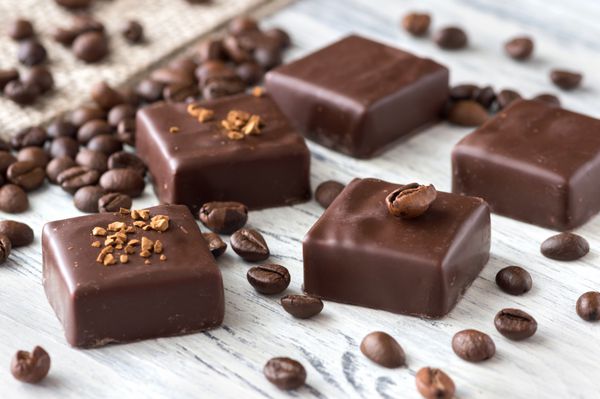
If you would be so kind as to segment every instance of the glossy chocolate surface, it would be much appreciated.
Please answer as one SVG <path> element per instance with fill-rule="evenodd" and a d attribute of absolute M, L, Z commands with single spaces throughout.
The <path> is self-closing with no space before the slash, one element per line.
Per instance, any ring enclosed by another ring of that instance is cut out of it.
<path fill-rule="evenodd" d="M 491 120 L 463 139 L 455 146 L 452 157 L 453 171 L 453 192 L 482 197 L 489 203 L 493 212 L 526 222 L 558 230 L 567 230 L 582 225 L 600 210 L 600 120 L 540 102 L 521 100 L 514 103 Z"/>
<path fill-rule="evenodd" d="M 44 226 L 42 239 L 43 253 L 43 283 L 49 302 L 63 325 L 67 341 L 74 347 L 96 347 L 111 343 L 120 343 L 143 339 L 176 335 L 209 329 L 221 325 L 224 314 L 224 298 L 221 274 L 191 213 L 184 205 L 150 207 L 150 216 L 161 214 L 170 217 L 170 227 L 166 232 L 146 231 L 136 228 L 136 233 L 127 236 L 139 239 L 142 235 L 154 241 L 158 239 L 163 243 L 166 260 L 161 261 L 156 254 L 151 257 L 151 264 L 147 265 L 138 253 L 129 256 L 129 263 L 106 266 L 95 261 L 100 249 L 90 246 L 95 240 L 103 241 L 103 237 L 92 236 L 91 231 L 96 226 L 105 227 L 114 221 L 133 222 L 128 215 L 104 213 L 51 222 Z"/>
<path fill-rule="evenodd" d="M 284 112 L 303 134 L 322 145 L 358 158 L 370 158 L 398 139 L 438 120 L 448 96 L 448 85 L 449 73 L 447 69 L 431 60 L 417 57 L 409 53 L 358 36 L 352 35 L 292 63 L 281 66 L 266 74 L 266 85 L 269 92 Z"/>
<path fill-rule="evenodd" d="M 385 202 L 386 196 L 401 185 L 374 179 L 355 179 L 339 195 L 305 236 L 303 244 L 304 266 L 304 287 L 306 292 L 329 300 L 386 310 L 397 313 L 436 318 L 446 315 L 477 276 L 489 259 L 490 241 L 490 216 L 487 204 L 482 199 L 440 192 L 426 213 L 414 219 L 404 219 L 390 215 Z"/>
<path fill-rule="evenodd" d="M 155 191 L 161 202 L 184 204 L 196 212 L 202 204 L 212 201 L 238 201 L 253 209 L 287 205 L 308 200 L 310 196 L 309 172 L 310 166 L 310 154 L 302 136 L 295 132 L 271 98 L 265 95 L 258 97 L 245 94 L 198 103 L 200 106 L 214 111 L 214 117 L 209 121 L 201 123 L 186 111 L 187 104 L 159 103 L 146 107 L 137 113 L 137 154 L 145 161 L 154 180 Z M 219 124 L 231 110 L 239 110 L 258 115 L 264 124 L 259 135 L 250 135 L 242 140 L 229 140 Z M 169 133 L 170 127 L 177 127 L 178 133 Z"/>

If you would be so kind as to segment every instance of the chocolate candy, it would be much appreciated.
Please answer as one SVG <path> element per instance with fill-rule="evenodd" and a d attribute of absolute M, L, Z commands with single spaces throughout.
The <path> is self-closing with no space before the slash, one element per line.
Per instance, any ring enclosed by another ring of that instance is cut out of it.
<path fill-rule="evenodd" d="M 297 61 L 279 67 L 265 75 L 267 88 L 284 112 L 307 137 L 327 147 L 358 158 L 372 157 L 394 141 L 438 119 L 448 96 L 448 69 L 428 59 L 422 59 L 411 54 L 358 36 L 352 35 Z"/>
<path fill-rule="evenodd" d="M 77 347 L 97 347 L 113 342 L 117 343 L 201 331 L 221 325 L 224 313 L 224 299 L 221 275 L 192 215 L 186 207 L 178 205 L 164 205 L 131 214 L 103 213 L 52 222 L 45 225 L 42 238 L 44 287 L 49 301 L 63 325 L 68 343 Z M 107 250 L 106 240 L 112 240 L 112 250 Z M 125 237 L 118 250 L 121 237 Z"/>
<path fill-rule="evenodd" d="M 538 101 L 517 100 L 487 123 L 459 142 L 455 147 L 452 154 L 453 174 L 453 193 L 482 197 L 488 202 L 493 212 L 522 221 L 558 230 L 568 230 L 582 225 L 600 210 L 600 186 L 596 183 L 600 177 L 600 121 L 599 120 Z"/>
<path fill-rule="evenodd" d="M 440 192 L 425 213 L 414 219 L 405 219 L 391 215 L 386 205 L 386 197 L 401 185 L 374 179 L 355 179 L 338 196 L 306 235 L 303 244 L 304 266 L 304 287 L 306 292 L 329 300 L 386 310 L 393 312 L 435 318 L 443 316 L 449 312 L 489 259 L 490 241 L 490 218 L 488 205 L 481 199 Z"/>

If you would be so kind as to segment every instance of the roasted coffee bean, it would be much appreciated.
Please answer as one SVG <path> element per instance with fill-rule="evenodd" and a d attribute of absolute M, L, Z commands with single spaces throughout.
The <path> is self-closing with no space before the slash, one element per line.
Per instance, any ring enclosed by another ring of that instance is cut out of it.
<path fill-rule="evenodd" d="M 71 123 L 62 119 L 57 118 L 50 123 L 47 128 L 47 136 L 53 139 L 60 137 L 68 137 L 75 138 L 77 133 L 77 128 Z"/>
<path fill-rule="evenodd" d="M 275 42 L 278 46 L 282 50 L 290 46 L 291 42 L 290 36 L 287 32 L 282 29 L 278 28 L 271 28 L 263 32 L 265 36 L 269 38 Z"/>
<path fill-rule="evenodd" d="M 479 86 L 472 84 L 460 84 L 450 88 L 449 95 L 451 99 L 456 101 L 463 100 L 474 100 L 480 90 Z"/>
<path fill-rule="evenodd" d="M 495 353 L 495 345 L 492 339 L 486 334 L 477 330 L 471 329 L 463 330 L 455 334 L 452 340 L 452 348 L 456 355 L 465 360 L 471 362 L 480 362 L 491 358 Z"/>
<path fill-rule="evenodd" d="M 360 347 L 361 352 L 368 358 L 375 363 L 381 366 L 389 368 L 396 368 L 405 366 L 406 362 L 405 352 L 399 343 L 390 335 L 384 332 L 377 331 L 369 334 L 362 340 Z"/>
<path fill-rule="evenodd" d="M 98 206 L 99 212 L 103 213 L 112 212 L 117 212 L 122 208 L 126 209 L 130 209 L 132 205 L 132 200 L 130 196 L 125 194 L 119 193 L 109 193 L 100 197 L 98 201 Z"/>
<path fill-rule="evenodd" d="M 509 89 L 502 89 L 498 94 L 497 98 L 498 108 L 501 110 L 505 108 L 513 102 L 522 98 L 520 94 L 517 92 L 513 90 Z"/>
<path fill-rule="evenodd" d="M 19 186 L 12 184 L 6 184 L 0 188 L 0 210 L 7 213 L 20 213 L 26 211 L 29 207 L 29 203 L 27 195 L 25 191 Z"/>
<path fill-rule="evenodd" d="M 239 79 L 236 74 L 235 70 L 230 66 L 225 64 L 221 61 L 212 60 L 214 61 L 208 61 L 204 63 L 195 70 L 195 75 L 199 82 L 201 86 L 206 86 L 210 82 L 214 80 L 230 80 Z"/>
<path fill-rule="evenodd" d="M 87 144 L 87 148 L 91 150 L 97 151 L 105 154 L 109 156 L 114 153 L 122 150 L 122 143 L 118 140 L 116 136 L 112 135 L 99 135 L 90 139 Z"/>
<path fill-rule="evenodd" d="M 11 372 L 15 379 L 27 383 L 37 383 L 46 377 L 49 371 L 51 362 L 50 357 L 44 349 L 38 346 L 36 346 L 31 353 L 26 351 L 17 351 L 11 362 Z"/>
<path fill-rule="evenodd" d="M 45 170 L 32 161 L 17 161 L 9 166 L 7 170 L 7 177 L 9 181 L 20 186 L 27 191 L 31 191 L 41 186 L 45 179 Z"/>
<path fill-rule="evenodd" d="M 51 158 L 57 158 L 67 156 L 71 158 L 75 158 L 79 151 L 79 142 L 73 138 L 68 136 L 61 136 L 54 139 L 51 143 L 49 150 Z"/>
<path fill-rule="evenodd" d="M 162 99 L 162 95 L 164 88 L 165 84 L 149 79 L 143 79 L 136 87 L 136 93 L 145 101 L 150 103 L 158 101 Z"/>
<path fill-rule="evenodd" d="M 45 168 L 50 160 L 50 156 L 48 154 L 43 148 L 39 147 L 25 147 L 20 150 L 17 155 L 17 161 L 27 161 L 31 162 L 40 167 L 45 169 Z"/>
<path fill-rule="evenodd" d="M 46 168 L 46 173 L 48 178 L 50 182 L 56 184 L 58 175 L 65 170 L 77 165 L 71 157 L 65 156 L 61 157 L 55 158 L 49 162 Z"/>
<path fill-rule="evenodd" d="M 242 81 L 247 85 L 253 85 L 257 83 L 262 79 L 263 75 L 263 70 L 261 66 L 257 63 L 253 61 L 249 61 L 241 64 L 236 67 L 236 72 Z"/>
<path fill-rule="evenodd" d="M 572 90 L 580 86 L 583 78 L 582 74 L 577 72 L 565 70 L 561 70 L 555 69 L 550 72 L 550 78 L 555 85 L 560 88 L 564 90 Z"/>
<path fill-rule="evenodd" d="M 577 301 L 576 306 L 576 312 L 583 320 L 592 322 L 600 320 L 600 292 L 591 291 L 585 293 L 581 295 Z"/>
<path fill-rule="evenodd" d="M 32 229 L 27 225 L 23 223 L 11 220 L 4 220 L 0 222 L 0 235 L 6 235 L 9 239 L 11 243 L 13 248 L 18 247 L 24 246 L 28 245 L 32 243 L 34 238 L 34 233 Z"/>
<path fill-rule="evenodd" d="M 467 46 L 468 42 L 468 38 L 466 32 L 460 28 L 451 26 L 441 29 L 434 34 L 433 40 L 440 48 L 450 50 L 454 50 L 461 49 Z"/>
<path fill-rule="evenodd" d="M 195 81 L 194 73 L 196 68 L 198 67 L 197 63 L 194 61 L 192 57 L 184 57 L 180 58 L 176 58 L 170 62 L 169 61 L 168 68 L 171 70 L 179 73 L 187 79 L 191 81 Z"/>
<path fill-rule="evenodd" d="M 130 119 L 135 118 L 136 114 L 136 110 L 131 104 L 123 103 L 125 104 L 120 104 L 112 108 L 111 109 L 108 114 L 108 122 L 112 127 L 117 127 L 120 122 L 126 119 Z"/>
<path fill-rule="evenodd" d="M 215 99 L 236 94 L 243 92 L 245 90 L 245 86 L 239 77 L 236 77 L 236 79 L 226 79 L 228 80 L 219 79 L 210 81 L 207 85 L 203 87 L 202 94 L 205 99 Z"/>
<path fill-rule="evenodd" d="M 116 192 L 129 195 L 130 197 L 135 198 L 139 197 L 142 193 L 145 187 L 144 178 L 134 170 L 125 168 L 118 169 L 111 169 L 102 174 L 100 181 L 100 185 L 108 192 Z"/>
<path fill-rule="evenodd" d="M 328 180 L 318 185 L 315 191 L 315 200 L 325 209 L 329 207 L 329 206 L 341 192 L 345 187 L 342 183 L 332 180 Z"/>
<path fill-rule="evenodd" d="M 24 65 L 28 66 L 32 66 L 40 64 L 46 61 L 47 57 L 47 52 L 44 46 L 38 41 L 34 39 L 28 39 L 20 43 L 17 52 L 17 56 L 19 61 Z"/>
<path fill-rule="evenodd" d="M 82 187 L 91 185 L 95 185 L 98 181 L 100 175 L 98 171 L 81 166 L 76 166 L 65 170 L 57 176 L 57 182 L 63 189 L 71 194 L 73 194 Z"/>
<path fill-rule="evenodd" d="M 41 94 L 45 93 L 51 90 L 54 86 L 54 80 L 52 75 L 49 69 L 45 66 L 41 65 L 37 65 L 28 70 L 23 76 L 22 81 L 26 86 L 36 86 Z"/>
<path fill-rule="evenodd" d="M 289 285 L 291 278 L 288 270 L 283 266 L 276 264 L 266 264 L 264 265 L 256 266 L 249 269 L 247 273 L 247 279 L 257 292 L 268 295 L 277 294 L 283 292 Z"/>
<path fill-rule="evenodd" d="M 490 109 L 496 100 L 497 96 L 494 90 L 491 86 L 487 86 L 480 89 L 475 96 L 474 100 L 480 104 L 486 109 Z"/>
<path fill-rule="evenodd" d="M 58 43 L 64 46 L 71 46 L 73 42 L 79 34 L 75 29 L 71 28 L 57 27 L 53 27 L 49 35 Z"/>
<path fill-rule="evenodd" d="M 225 56 L 225 52 L 222 41 L 223 40 L 211 38 L 204 41 L 198 46 L 197 51 L 197 60 L 201 63 L 211 60 L 224 60 Z"/>
<path fill-rule="evenodd" d="M 505 43 L 504 48 L 507 54 L 512 58 L 516 60 L 525 60 L 531 57 L 534 49 L 534 43 L 532 39 L 523 35 L 522 37 L 516 37 L 512 39 Z"/>
<path fill-rule="evenodd" d="M 76 37 L 72 45 L 73 52 L 77 58 L 87 63 L 95 63 L 100 61 L 105 58 L 109 51 L 108 39 L 105 34 L 97 32 L 87 32 Z"/>
<path fill-rule="evenodd" d="M 426 35 L 429 29 L 431 23 L 431 19 L 430 15 L 425 13 L 411 12 L 403 17 L 402 22 L 402 27 L 409 33 L 414 36 L 422 36 Z"/>
<path fill-rule="evenodd" d="M 437 197 L 437 192 L 433 185 L 426 186 L 415 183 L 411 183 L 397 189 L 390 193 L 386 199 L 387 206 L 389 211 L 392 215 L 407 219 L 419 217 L 426 212 Z"/>
<path fill-rule="evenodd" d="M 100 173 L 104 173 L 108 168 L 107 164 L 108 160 L 107 156 L 104 153 L 92 150 L 86 148 L 82 148 L 76 156 L 75 160 L 78 165 L 86 167 L 90 169 L 96 170 Z"/>
<path fill-rule="evenodd" d="M 83 212 L 90 213 L 99 213 L 99 200 L 105 193 L 103 189 L 99 186 L 85 186 L 80 188 L 75 192 L 73 200 L 75 207 L 79 210 Z"/>
<path fill-rule="evenodd" d="M 211 230 L 220 234 L 231 234 L 240 229 L 246 224 L 248 216 L 248 209 L 244 204 L 237 202 L 215 202 L 217 201 L 203 204 L 199 212 L 199 218 L 202 223 Z"/>
<path fill-rule="evenodd" d="M 82 127 L 86 123 L 93 120 L 99 120 L 104 119 L 106 115 L 104 111 L 98 107 L 94 106 L 81 106 L 73 111 L 70 116 L 70 122 L 78 128 Z"/>
<path fill-rule="evenodd" d="M 151 74 L 150 78 L 155 81 L 162 83 L 166 85 L 173 85 L 180 84 L 186 86 L 195 84 L 194 79 L 194 70 L 188 70 L 179 65 L 179 69 L 176 69 L 169 66 L 157 69 Z"/>
<path fill-rule="evenodd" d="M 494 324 L 497 330 L 504 336 L 509 339 L 517 341 L 523 340 L 534 335 L 537 329 L 537 322 L 530 314 L 518 309 L 507 308 L 502 310 L 495 315 Z"/>
<path fill-rule="evenodd" d="M 425 399 L 450 399 L 454 398 L 455 389 L 455 385 L 452 379 L 440 369 L 428 367 L 424 367 L 419 370 L 415 376 L 416 385 L 419 392 Z"/>
<path fill-rule="evenodd" d="M 121 121 L 117 127 L 117 132 L 116 136 L 119 141 L 123 143 L 131 146 L 135 146 L 135 136 L 136 124 L 135 119 L 126 119 Z"/>
<path fill-rule="evenodd" d="M 518 266 L 508 266 L 499 271 L 496 276 L 496 283 L 503 291 L 512 295 L 521 295 L 529 291 L 532 287 L 532 279 L 530 274 L 524 269 Z"/>
<path fill-rule="evenodd" d="M 589 251 L 589 245 L 586 239 L 574 233 L 563 232 L 546 239 L 541 245 L 541 253 L 548 258 L 561 261 L 571 261 L 576 260 L 586 255 Z"/>
<path fill-rule="evenodd" d="M 15 150 L 20 150 L 21 148 L 33 146 L 43 147 L 47 139 L 47 135 L 46 131 L 42 128 L 38 127 L 30 127 L 24 129 L 20 131 L 14 136 L 10 139 L 11 147 Z"/>
<path fill-rule="evenodd" d="M 254 31 L 258 31 L 259 29 L 257 21 L 253 18 L 246 16 L 237 16 L 230 21 L 228 27 L 228 32 L 234 35 L 239 35 L 246 32 Z"/>
<path fill-rule="evenodd" d="M 39 88 L 35 86 L 28 85 L 18 80 L 13 80 L 8 82 L 4 88 L 4 95 L 10 100 L 17 104 L 22 105 L 29 105 L 33 104 L 36 100 L 39 94 Z"/>
<path fill-rule="evenodd" d="M 34 36 L 34 29 L 32 24 L 29 20 L 21 19 L 20 18 L 13 21 L 8 25 L 7 32 L 8 36 L 15 40 L 19 41 L 30 38 Z"/>
<path fill-rule="evenodd" d="M 112 134 L 112 128 L 105 120 L 101 119 L 94 119 L 87 122 L 79 128 L 77 135 L 77 139 L 81 144 L 86 144 L 93 138 L 97 136 L 104 135 L 108 135 Z"/>
<path fill-rule="evenodd" d="M 10 68 L 12 69 L 0 69 L 0 92 L 2 92 L 5 88 L 5 87 L 9 82 L 14 81 L 19 79 L 19 71 L 14 68 Z"/>
<path fill-rule="evenodd" d="M 231 35 L 226 37 L 223 41 L 223 45 L 228 58 L 237 64 L 249 61 L 253 59 L 251 52 L 242 45 L 236 36 Z"/>
<path fill-rule="evenodd" d="M 17 158 L 9 152 L 7 151 L 0 151 L 0 175 L 5 175 L 7 170 L 10 165 L 16 162 L 17 162 Z"/>
<path fill-rule="evenodd" d="M 473 100 L 461 100 L 451 104 L 447 114 L 448 121 L 455 125 L 471 127 L 475 126 L 479 126 L 486 122 L 489 117 L 487 110 L 479 103 Z"/>
<path fill-rule="evenodd" d="M 173 102 L 184 102 L 188 100 L 192 100 L 196 98 L 199 94 L 199 90 L 196 84 L 192 82 L 193 83 L 175 83 L 169 84 L 163 88 L 163 97 L 166 101 Z"/>
<path fill-rule="evenodd" d="M 0 137 L 0 152 L 5 151 L 9 151 L 11 150 L 11 146 L 4 138 Z"/>
<path fill-rule="evenodd" d="M 91 89 L 91 96 L 95 103 L 102 109 L 107 111 L 110 110 L 116 106 L 124 103 L 124 99 L 121 93 L 110 86 L 105 82 L 100 82 L 93 85 Z"/>
<path fill-rule="evenodd" d="M 138 21 L 134 20 L 128 20 L 122 28 L 121 31 L 122 36 L 130 43 L 136 44 L 142 42 L 144 39 L 144 33 L 143 26 Z"/>
<path fill-rule="evenodd" d="M 208 247 L 213 256 L 216 258 L 222 255 L 225 251 L 228 245 L 222 240 L 218 234 L 208 232 L 210 233 L 202 233 L 203 238 L 204 238 L 208 245 Z"/>
<path fill-rule="evenodd" d="M 266 46 L 259 46 L 254 50 L 253 55 L 256 62 L 265 70 L 269 70 L 281 64 L 282 64 L 282 55 L 281 50 L 273 45 Z"/>
<path fill-rule="evenodd" d="M 305 384 L 306 378 L 306 371 L 302 364 L 295 360 L 285 357 L 277 357 L 269 360 L 263 368 L 263 372 L 268 381 L 270 382 L 280 389 L 285 390 L 291 390 L 299 388 Z"/>
<path fill-rule="evenodd" d="M 125 103 L 133 107 L 136 109 L 140 106 L 142 102 L 142 98 L 136 93 L 135 88 L 128 86 L 127 87 L 121 88 L 119 91 Z"/>
<path fill-rule="evenodd" d="M 305 319 L 310 318 L 320 313 L 323 308 L 323 302 L 317 297 L 309 295 L 287 295 L 281 298 L 281 304 L 284 310 L 296 318 Z"/>
<path fill-rule="evenodd" d="M 70 9 L 80 9 L 89 7 L 92 4 L 93 0 L 55 0 L 56 3 L 61 6 Z"/>
<path fill-rule="evenodd" d="M 247 229 L 243 228 L 234 232 L 230 239 L 230 243 L 233 250 L 246 261 L 253 262 L 266 260 L 270 256 L 270 252 L 266 242 L 261 233 L 253 229 Z"/>
<path fill-rule="evenodd" d="M 116 169 L 125 168 L 134 170 L 142 176 L 144 176 L 146 172 L 146 166 L 144 162 L 135 154 L 130 152 L 123 151 L 119 151 L 112 154 L 108 159 L 108 169 Z"/>
<path fill-rule="evenodd" d="M 3 264 L 9 258 L 11 250 L 12 250 L 12 244 L 10 240 L 7 235 L 1 234 L 0 235 L 0 264 Z"/>
<path fill-rule="evenodd" d="M 537 95 L 532 99 L 534 100 L 543 102 L 547 104 L 555 106 L 560 107 L 561 105 L 560 99 L 556 96 L 552 94 L 547 93 L 543 93 L 538 95 Z"/>

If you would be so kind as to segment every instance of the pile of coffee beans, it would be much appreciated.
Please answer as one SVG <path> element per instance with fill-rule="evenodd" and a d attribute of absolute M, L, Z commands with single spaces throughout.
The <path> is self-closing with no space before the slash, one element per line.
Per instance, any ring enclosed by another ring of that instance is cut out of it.
<path fill-rule="evenodd" d="M 459 50 L 467 47 L 468 43 L 468 37 L 466 32 L 461 28 L 457 26 L 446 26 L 436 31 L 433 35 L 432 39 L 441 49 L 450 50 Z M 416 37 L 425 37 L 428 33 L 431 24 L 432 18 L 430 14 L 421 12 L 410 12 L 403 17 L 401 24 L 403 29 L 410 34 Z"/>
<path fill-rule="evenodd" d="M 78 15 L 72 18 L 70 26 L 66 27 L 56 27 L 52 33 L 54 40 L 62 45 L 71 49 L 77 58 L 87 63 L 95 63 L 100 61 L 108 55 L 109 51 L 109 40 L 103 23 L 88 15 Z"/>

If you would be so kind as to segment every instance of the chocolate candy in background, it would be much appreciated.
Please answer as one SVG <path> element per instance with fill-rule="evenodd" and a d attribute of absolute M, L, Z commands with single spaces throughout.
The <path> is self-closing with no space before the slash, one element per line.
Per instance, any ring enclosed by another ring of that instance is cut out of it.
<path fill-rule="evenodd" d="M 386 197 L 401 185 L 374 179 L 355 179 L 339 195 L 305 236 L 303 243 L 304 271 L 304 288 L 307 293 L 329 300 L 423 317 L 438 318 L 448 314 L 488 261 L 490 246 L 490 217 L 488 205 L 482 199 L 441 192 L 425 213 L 417 218 L 407 220 L 390 214 L 385 201 Z"/>
<path fill-rule="evenodd" d="M 302 133 L 312 140 L 340 152 L 359 158 L 372 157 L 394 142 L 438 120 L 448 97 L 448 69 L 430 60 L 417 57 L 411 54 L 358 36 L 352 35 L 301 59 L 274 69 L 266 74 L 266 87 L 282 110 Z"/>
<path fill-rule="evenodd" d="M 491 210 L 495 213 L 525 222 L 561 231 L 573 229 L 585 223 L 600 210 L 600 185 L 596 184 L 600 177 L 600 120 L 576 113 L 538 101 L 517 100 L 487 123 L 464 138 L 454 147 L 452 155 L 453 181 L 453 193 L 481 197 L 489 203 Z"/>
<path fill-rule="evenodd" d="M 159 260 L 156 254 L 151 256 L 151 264 L 147 264 L 138 252 L 129 256 L 128 262 L 106 266 L 95 261 L 101 249 L 93 247 L 92 243 L 97 240 L 104 241 L 105 237 L 96 237 L 91 234 L 93 227 L 105 227 L 112 222 L 124 222 L 131 226 L 133 221 L 129 214 L 104 213 L 51 222 L 44 226 L 42 239 L 44 288 L 49 301 L 62 324 L 69 344 L 78 347 L 95 347 L 113 343 L 117 343 L 189 333 L 214 328 L 222 323 L 224 312 L 224 297 L 221 275 L 192 215 L 186 207 L 178 205 L 165 205 L 149 208 L 150 216 L 165 215 L 169 217 L 169 228 L 162 232 L 136 228 L 135 234 L 129 234 L 128 239 L 146 237 L 152 241 L 161 240 L 167 260 Z"/>

